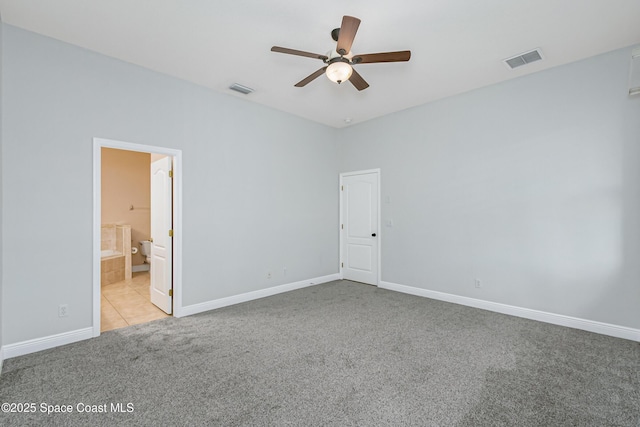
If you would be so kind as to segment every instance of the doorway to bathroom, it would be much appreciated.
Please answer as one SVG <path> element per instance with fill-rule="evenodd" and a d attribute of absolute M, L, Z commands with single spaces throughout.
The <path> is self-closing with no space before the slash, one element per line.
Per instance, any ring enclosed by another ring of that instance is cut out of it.
<path fill-rule="evenodd" d="M 94 138 L 94 264 L 93 287 L 93 326 L 94 336 L 98 336 L 101 332 L 178 314 L 181 306 L 181 196 L 180 192 L 181 164 L 181 151 L 172 149 Z"/>

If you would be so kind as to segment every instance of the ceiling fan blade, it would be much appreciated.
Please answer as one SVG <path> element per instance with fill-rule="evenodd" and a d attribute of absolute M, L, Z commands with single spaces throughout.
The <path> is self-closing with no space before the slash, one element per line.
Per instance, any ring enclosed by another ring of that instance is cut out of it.
<path fill-rule="evenodd" d="M 281 47 L 277 46 L 273 46 L 271 49 L 272 52 L 275 52 L 288 54 L 307 57 L 324 60 L 326 60 L 329 58 L 325 55 L 322 55 L 298 50 Z"/>
<path fill-rule="evenodd" d="M 302 80 L 294 85 L 296 87 L 303 87 L 321 75 L 326 71 L 327 67 L 323 67 Z"/>
<path fill-rule="evenodd" d="M 352 72 L 351 76 L 348 80 L 355 86 L 357 90 L 361 91 L 369 87 L 369 85 L 355 69 L 353 69 Z"/>
<path fill-rule="evenodd" d="M 343 18 L 337 42 L 336 50 L 339 54 L 344 55 L 348 54 L 350 52 L 352 44 L 361 21 L 360 19 L 354 17 L 348 16 L 343 16 Z"/>
<path fill-rule="evenodd" d="M 357 55 L 351 60 L 356 64 L 371 63 L 394 62 L 409 61 L 411 55 L 411 51 L 406 50 L 404 51 L 389 52 Z"/>

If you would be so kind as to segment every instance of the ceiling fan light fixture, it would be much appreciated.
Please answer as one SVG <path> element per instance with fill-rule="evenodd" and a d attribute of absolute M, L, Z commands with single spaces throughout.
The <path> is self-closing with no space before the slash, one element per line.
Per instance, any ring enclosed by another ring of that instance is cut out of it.
<path fill-rule="evenodd" d="M 353 70 L 350 64 L 346 62 L 341 61 L 337 61 L 332 63 L 327 67 L 326 72 L 327 77 L 332 81 L 339 84 L 344 81 L 348 80 L 351 76 Z"/>

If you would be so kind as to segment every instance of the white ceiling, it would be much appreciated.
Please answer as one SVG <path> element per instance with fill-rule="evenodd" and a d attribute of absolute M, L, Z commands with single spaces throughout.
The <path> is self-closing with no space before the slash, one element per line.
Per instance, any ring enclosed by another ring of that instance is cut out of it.
<path fill-rule="evenodd" d="M 287 112 L 334 127 L 346 126 L 345 117 L 357 123 L 410 107 L 623 47 L 640 44 L 640 0 L 325 0 L 316 2 L 288 0 L 0 0 L 0 13 L 4 22 L 207 87 L 211 89 Z M 329 31 L 340 26 L 342 15 L 353 15 L 362 21 L 351 50 L 356 54 L 410 49 L 412 56 L 410 62 L 357 65 L 357 70 L 371 86 L 360 93 L 349 82 L 338 86 L 322 76 L 303 88 L 294 88 L 295 83 L 323 66 L 321 60 L 270 52 L 273 45 L 323 54 L 336 47 Z M 534 48 L 541 48 L 545 59 L 514 70 L 508 69 L 501 60 Z M 235 82 L 254 88 L 254 93 L 244 96 L 227 88 Z"/>

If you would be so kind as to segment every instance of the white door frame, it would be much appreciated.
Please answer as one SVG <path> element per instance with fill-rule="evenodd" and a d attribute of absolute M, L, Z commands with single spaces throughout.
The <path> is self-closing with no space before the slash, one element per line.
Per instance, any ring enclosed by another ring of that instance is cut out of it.
<path fill-rule="evenodd" d="M 343 234 L 341 227 L 343 223 L 343 194 L 342 190 L 343 186 L 343 181 L 345 177 L 350 176 L 376 173 L 378 191 L 377 198 L 377 204 L 376 208 L 378 212 L 377 237 L 377 277 L 376 286 L 379 286 L 381 281 L 382 264 L 381 253 L 382 242 L 381 215 L 381 168 L 376 169 L 372 169 L 340 173 L 339 200 L 339 237 L 340 235 L 339 244 L 339 275 L 340 279 L 343 279 L 343 269 L 342 265 L 343 255 Z"/>
<path fill-rule="evenodd" d="M 101 304 L 100 264 L 101 260 L 101 172 L 102 167 L 101 160 L 101 148 L 110 148 L 140 152 L 162 154 L 173 157 L 173 228 L 174 232 L 173 241 L 173 304 L 175 317 L 182 317 L 182 186 L 182 151 L 177 149 L 139 144 L 99 138 L 93 138 L 93 145 L 93 287 L 93 337 L 100 336 Z"/>

